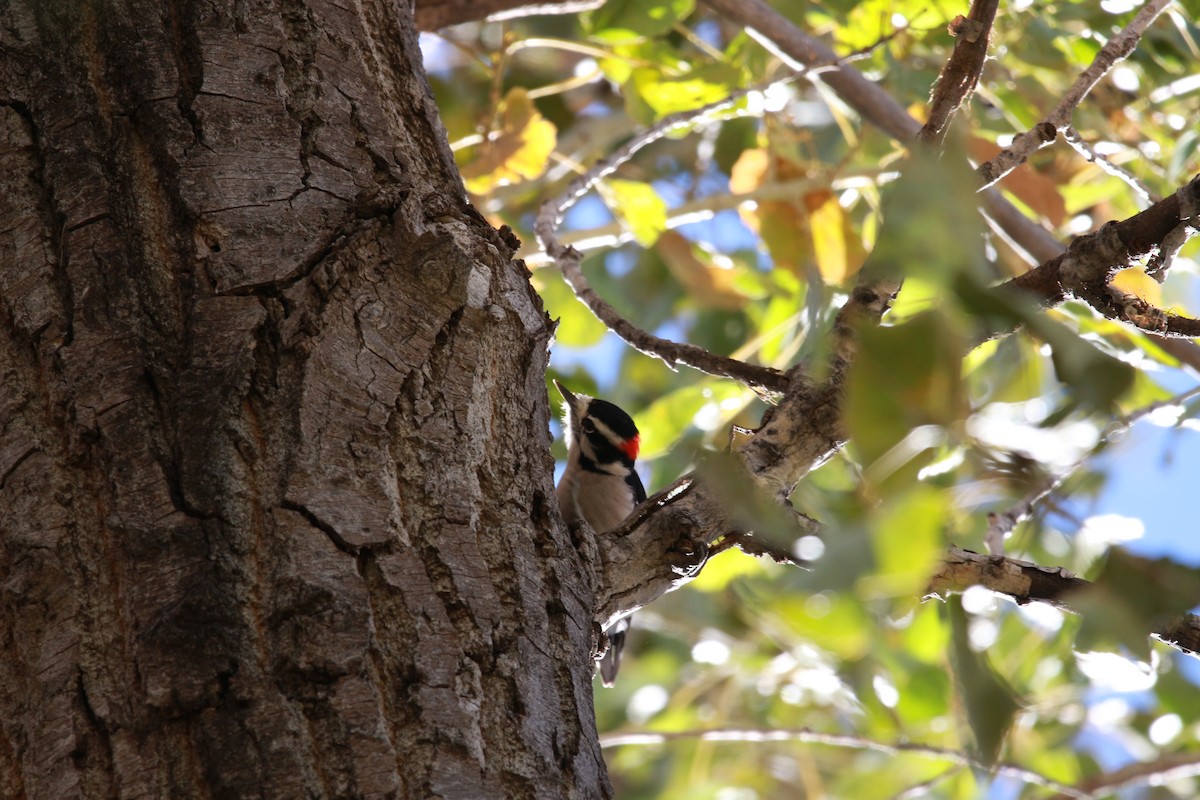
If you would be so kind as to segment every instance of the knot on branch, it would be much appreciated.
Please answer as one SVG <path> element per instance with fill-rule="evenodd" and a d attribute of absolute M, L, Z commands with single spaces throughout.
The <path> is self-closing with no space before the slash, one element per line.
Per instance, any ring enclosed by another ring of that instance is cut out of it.
<path fill-rule="evenodd" d="M 982 22 L 974 20 L 962 15 L 958 15 L 948 26 L 948 33 L 955 38 L 963 38 L 970 43 L 976 43 L 987 28 Z"/>
<path fill-rule="evenodd" d="M 1094 233 L 1079 237 L 1071 243 L 1060 265 L 1060 280 L 1065 289 L 1076 296 L 1085 299 L 1102 287 L 1106 287 L 1111 276 L 1129 261 L 1129 253 L 1120 236 L 1118 224 L 1110 221 Z"/>

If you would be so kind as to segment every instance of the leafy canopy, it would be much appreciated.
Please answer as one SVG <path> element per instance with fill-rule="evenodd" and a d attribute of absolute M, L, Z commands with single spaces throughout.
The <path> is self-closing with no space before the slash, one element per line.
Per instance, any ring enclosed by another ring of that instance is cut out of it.
<path fill-rule="evenodd" d="M 1001 6 L 980 88 L 960 115 L 944 158 L 912 161 L 896 141 L 865 123 L 818 80 L 776 84 L 790 69 L 750 35 L 690 0 L 612 0 L 589 14 L 461 26 L 424 41 L 434 86 L 469 192 L 483 213 L 518 232 L 549 315 L 560 320 L 551 376 L 637 411 L 649 486 L 656 489 L 728 445 L 731 425 L 754 427 L 765 407 L 741 385 L 686 370 L 676 374 L 619 343 L 575 298 L 533 246 L 533 215 L 575 175 L 663 116 L 721 99 L 744 85 L 764 85 L 721 119 L 649 146 L 570 212 L 563 231 L 590 256 L 583 266 L 594 288 L 643 329 L 783 369 L 803 358 L 819 369 L 832 317 L 864 268 L 904 278 L 904 289 L 881 327 L 863 331 L 846 402 L 851 445 L 801 483 L 791 502 L 826 525 L 826 536 L 799 544 L 823 555 L 811 573 L 785 569 L 730 552 L 715 558 L 696 581 L 640 613 L 617 688 L 596 693 L 600 731 L 808 728 L 879 743 L 916 742 L 991 762 L 998 759 L 1067 785 L 1122 764 L 1196 749 L 1200 711 L 1197 663 L 1145 638 L 1152 621 L 1200 602 L 1195 570 L 1105 549 L 1129 527 L 1082 520 L 1106 479 L 1096 464 L 1116 423 L 1195 384 L 1155 340 L 1071 302 L 1050 312 L 998 301 L 985 289 L 1029 267 L 1009 242 L 986 232 L 963 159 L 984 160 L 1043 117 L 1135 9 L 1120 2 L 1015 3 Z M 686 736 L 653 746 L 622 746 L 605 751 L 622 798 L 893 797 L 916 785 L 939 797 L 1032 797 L 1047 793 L 1030 779 L 966 768 L 948 758 L 797 742 L 717 742 Z M 1072 118 L 1083 140 L 1159 194 L 1170 194 L 1200 167 L 1200 93 L 1186 83 L 1200 60 L 1200 11 L 1193 1 L 1169 8 L 1126 61 L 1094 89 Z M 946 24 L 967 8 L 914 0 L 775 4 L 798 27 L 821 37 L 918 116 L 952 45 Z M 1099 578 L 1082 618 L 969 592 L 960 603 L 919 602 L 923 588 L 949 542 L 981 551 L 988 517 L 1061 480 L 1056 491 L 1008 541 L 1008 554 Z M 1007 197 L 1064 241 L 1143 208 L 1131 185 L 1061 143 L 1043 150 L 999 184 Z M 1196 248 L 1192 241 L 1161 286 L 1135 267 L 1117 277 L 1120 286 L 1162 307 L 1196 311 Z M 1125 681 L 1075 649 L 1127 654 L 1153 664 Z M 1197 784 L 1187 779 L 1146 790 L 1140 797 L 1195 797 Z M 1195 401 L 1181 402 L 1167 423 L 1194 430 Z M 1022 332 L 980 343 L 989 334 L 1019 326 Z"/>

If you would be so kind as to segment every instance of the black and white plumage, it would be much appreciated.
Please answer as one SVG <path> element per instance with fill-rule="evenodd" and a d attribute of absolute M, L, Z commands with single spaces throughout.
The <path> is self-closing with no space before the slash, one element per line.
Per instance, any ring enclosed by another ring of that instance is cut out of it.
<path fill-rule="evenodd" d="M 646 497 L 642 482 L 634 467 L 640 444 L 639 432 L 630 416 L 616 405 L 604 400 L 573 394 L 558 382 L 553 382 L 564 399 L 564 430 L 568 453 L 566 467 L 555 491 L 562 514 L 568 525 L 583 518 L 598 535 L 619 526 Z M 627 616 L 608 629 L 610 647 L 600 662 L 601 679 L 605 686 L 612 686 L 617 673 L 629 623 Z"/>

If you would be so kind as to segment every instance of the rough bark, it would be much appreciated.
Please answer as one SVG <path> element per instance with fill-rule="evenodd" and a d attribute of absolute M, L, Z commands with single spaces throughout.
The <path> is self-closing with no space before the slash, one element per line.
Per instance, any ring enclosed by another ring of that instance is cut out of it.
<path fill-rule="evenodd" d="M 424 78 L 407 5 L 381 0 L 346 5 L 309 0 L 50 2 L 18 0 L 0 9 L 0 643 L 0 797 L 589 797 L 609 794 L 593 722 L 590 653 L 592 601 L 584 570 L 553 505 L 544 372 L 549 325 L 513 248 L 467 206 Z"/>

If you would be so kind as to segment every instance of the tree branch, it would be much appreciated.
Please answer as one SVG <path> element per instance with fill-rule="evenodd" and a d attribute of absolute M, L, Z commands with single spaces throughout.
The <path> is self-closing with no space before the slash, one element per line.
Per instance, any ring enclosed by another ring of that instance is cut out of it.
<path fill-rule="evenodd" d="M 1091 64 L 1076 80 L 1047 118 L 1029 130 L 1017 135 L 1010 146 L 976 169 L 985 187 L 990 187 L 1040 148 L 1054 141 L 1059 131 L 1068 127 L 1074 110 L 1100 80 L 1117 64 L 1133 52 L 1144 32 L 1171 0 L 1149 0 L 1120 34 L 1109 40 L 1096 56 Z"/>
<path fill-rule="evenodd" d="M 675 364 L 684 364 L 711 374 L 733 378 L 752 386 L 780 392 L 787 388 L 787 381 L 782 373 L 774 369 L 715 354 L 694 344 L 674 342 L 657 337 L 637 327 L 623 317 L 590 287 L 581 269 L 582 254 L 572 247 L 565 246 L 557 239 L 557 230 L 565 213 L 597 182 L 613 172 L 644 147 L 674 131 L 697 124 L 706 117 L 728 109 L 758 87 L 747 87 L 720 100 L 697 109 L 668 116 L 621 147 L 609 158 L 600 162 L 571 182 L 563 193 L 542 205 L 535 222 L 535 232 L 544 251 L 557 264 L 576 295 L 605 325 L 637 350 L 660 360 L 673 369 Z"/>
<path fill-rule="evenodd" d="M 1178 249 L 1176 239 L 1185 238 L 1200 227 L 1200 175 L 1174 193 L 1144 211 L 1119 222 L 1109 222 L 1097 231 L 1074 240 L 1066 252 L 1001 285 L 1001 289 L 1016 288 L 1027 293 L 1043 306 L 1057 305 L 1071 295 L 1083 300 L 1105 316 L 1163 336 L 1188 338 L 1200 336 L 1200 321 L 1157 309 L 1139 298 L 1114 289 L 1110 284 L 1113 274 L 1135 259 L 1164 250 Z"/>
<path fill-rule="evenodd" d="M 902 143 L 912 142 L 922 127 L 898 102 L 854 68 L 839 60 L 837 55 L 821 41 L 800 30 L 797 26 L 760 0 L 703 0 L 706 4 L 731 21 L 745 28 L 748 35 L 795 68 L 819 69 L 821 80 L 864 119 Z M 1061 253 L 1062 245 L 1041 226 L 1029 219 L 993 188 L 982 192 L 984 205 L 990 218 L 1005 230 L 1005 235 L 1031 256 L 1032 263 L 1038 263 Z"/>
<path fill-rule="evenodd" d="M 928 144 L 934 144 L 942 140 L 951 117 L 976 87 L 986 59 L 991 30 L 999 0 L 974 0 L 967 17 L 958 16 L 950 26 L 950 33 L 957 37 L 956 45 L 938 79 L 930 106 L 927 120 L 917 135 L 918 140 Z"/>
<path fill-rule="evenodd" d="M 496 21 L 527 16 L 576 13 L 601 6 L 604 0 L 542 0 L 538 3 L 527 0 L 416 0 L 414 18 L 418 31 L 431 31 L 467 22 L 486 20 Z"/>
<path fill-rule="evenodd" d="M 1181 753 L 1166 756 L 1150 762 L 1135 762 L 1109 773 L 1098 775 L 1080 782 L 1077 789 L 1095 796 L 1108 796 L 1118 791 L 1137 786 L 1157 786 L 1172 781 L 1200 775 L 1200 754 L 1192 753 Z M 1065 800 L 1073 795 L 1061 793 L 1051 800 Z"/>
<path fill-rule="evenodd" d="M 1078 613 L 1069 605 L 1069 596 L 1091 586 L 1089 582 L 1060 567 L 1046 567 L 1006 557 L 981 555 L 953 545 L 939 568 L 930 581 L 927 594 L 942 596 L 949 593 L 962 591 L 972 586 L 980 586 L 1011 597 L 1020 604 L 1035 601 L 1046 602 L 1067 612 Z M 1200 617 L 1185 613 L 1170 623 L 1147 633 L 1187 653 L 1200 653 Z"/>
<path fill-rule="evenodd" d="M 781 742 L 799 742 L 883 753 L 890 755 L 910 754 L 946 761 L 987 772 L 991 771 L 1035 785 L 1055 790 L 1065 797 L 1085 800 L 1093 796 L 1089 793 L 1058 782 L 1032 770 L 1012 764 L 988 765 L 955 750 L 910 742 L 887 743 L 852 735 L 830 733 L 804 728 L 776 728 L 772 729 L 703 729 L 663 732 L 616 733 L 600 735 L 601 748 L 635 745 L 654 745 L 683 740 L 742 743 Z"/>

